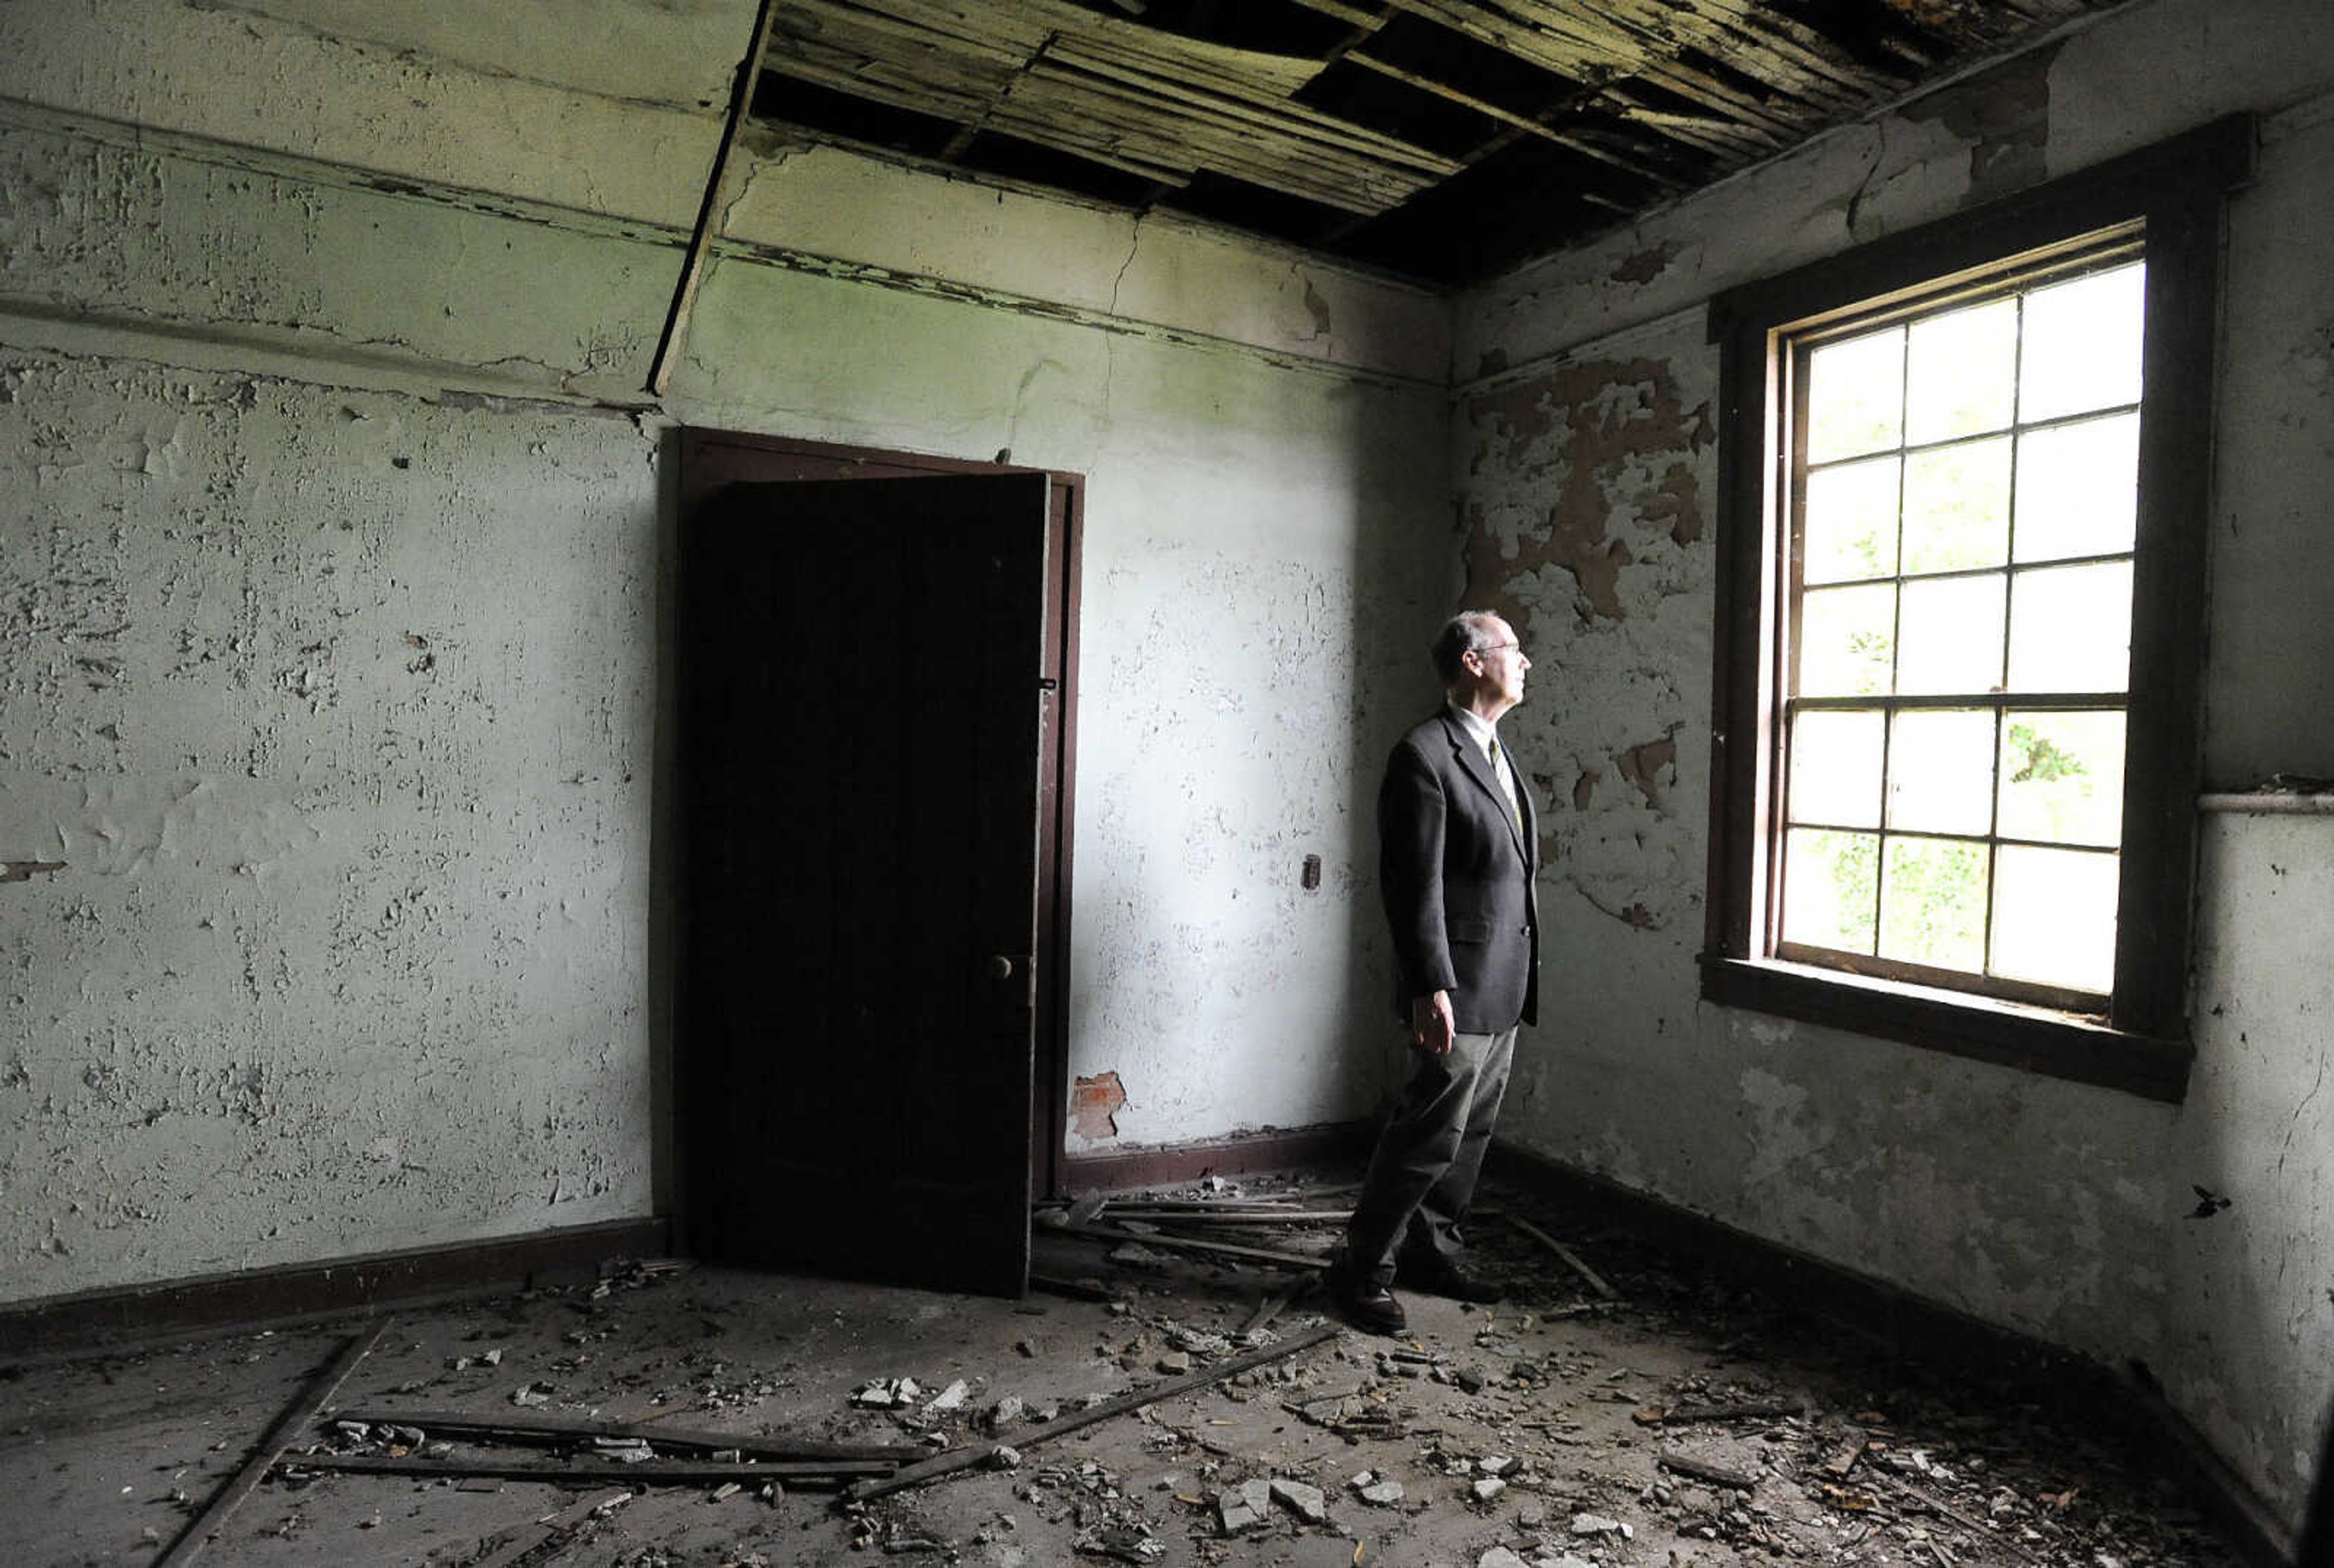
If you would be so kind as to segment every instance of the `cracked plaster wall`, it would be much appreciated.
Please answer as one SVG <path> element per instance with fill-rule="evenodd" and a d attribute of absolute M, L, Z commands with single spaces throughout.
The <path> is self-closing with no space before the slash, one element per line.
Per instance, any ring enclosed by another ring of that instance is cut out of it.
<path fill-rule="evenodd" d="M 986 456 L 1009 447 L 1016 461 L 1086 476 L 1070 1022 L 1074 1077 L 1115 1073 L 1125 1097 L 1105 1138 L 1071 1130 L 1069 1150 L 1167 1144 L 1365 1115 L 1397 1064 L 1387 1046 L 1370 803 L 1384 747 L 1436 698 L 1423 651 L 1455 586 L 1442 531 L 1443 424 L 1439 390 L 1391 386 L 1047 318 L 724 259 L 706 280 L 693 343 L 725 345 L 715 362 L 691 355 L 674 388 L 707 420 L 859 444 Z M 1305 855 L 1324 859 L 1321 889 L 1300 888 Z"/>
<path fill-rule="evenodd" d="M 645 898 L 654 483 L 640 434 L 621 419 L 503 415 L 264 378 L 0 347 L 0 461 L 8 503 L 0 677 L 0 859 L 54 864 L 0 890 L 6 1005 L 0 1026 L 0 1295 L 8 1299 L 639 1214 L 649 1201 Z"/>
<path fill-rule="evenodd" d="M 1532 699 L 1509 721 L 1549 803 L 1545 912 L 1554 1014 L 1526 1047 L 1503 1135 L 1559 1160 L 2105 1361 L 2146 1361 L 2181 1409 L 2275 1508 L 2298 1515 L 2334 1379 L 2334 1121 L 2326 1113 L 2325 949 L 2334 936 L 2334 823 L 2233 815 L 2207 821 L 2193 1006 L 2199 1063 L 2185 1103 L 2174 1107 L 1698 1002 L 1708 798 L 1715 354 L 1702 312 L 1710 294 L 2244 108 L 2265 115 L 2261 179 L 2232 207 L 2213 515 L 2206 774 L 2216 787 L 2244 787 L 2273 771 L 2334 775 L 2334 624 L 2323 588 L 2334 571 L 2323 497 L 2334 491 L 2334 286 L 2321 261 L 2334 236 L 2323 196 L 2334 160 L 2334 14 L 2300 0 L 2138 5 L 1902 111 L 1845 130 L 1605 240 L 1523 269 L 1461 301 L 1453 449 L 1471 599 L 1507 610 L 1538 660 Z M 2221 1217 L 2190 1221 L 2194 1182 L 2233 1199 Z"/>
<path fill-rule="evenodd" d="M 236 10 L 145 0 L 81 0 L 67 9 L 0 5 L 0 465 L 9 469 L 0 866 L 9 1000 L 0 1067 L 0 1301 L 643 1214 L 655 1203 L 661 1053 L 650 957 L 660 437 L 669 420 L 1070 468 L 1087 476 L 1072 1072 L 1122 1085 L 1095 1141 L 1166 1144 L 1361 1114 L 1393 1072 L 1367 873 L 1367 799 L 1384 746 L 1433 696 L 1421 649 L 1456 586 L 1443 502 L 1448 304 L 1418 291 L 1209 232 L 773 146 L 747 159 L 665 410 L 636 409 L 719 123 L 593 66 L 564 84 L 534 79 L 493 26 L 468 64 L 426 47 L 442 7 L 414 14 L 412 36 L 331 37 L 356 12 L 324 2 Z M 1306 855 L 1326 862 L 1319 891 L 1299 887 Z"/>

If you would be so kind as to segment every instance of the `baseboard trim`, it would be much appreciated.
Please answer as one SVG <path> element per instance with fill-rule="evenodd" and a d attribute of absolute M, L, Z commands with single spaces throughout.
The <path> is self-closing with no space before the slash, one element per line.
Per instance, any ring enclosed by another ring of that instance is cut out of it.
<path fill-rule="evenodd" d="M 670 1223 L 661 1216 L 542 1230 L 522 1236 L 206 1275 L 149 1285 L 95 1291 L 0 1305 L 0 1358 L 19 1361 L 262 1323 L 272 1323 L 526 1286 L 561 1276 L 591 1277 L 609 1258 L 663 1255 L 670 1246 Z"/>
<path fill-rule="evenodd" d="M 2245 1561 L 2261 1568 L 2293 1568 L 2295 1539 L 2270 1505 L 2215 1454 L 2196 1429 L 2165 1401 L 2143 1366 L 2123 1371 L 1914 1295 L 1898 1287 L 1772 1242 L 1538 1154 L 1495 1140 L 1486 1162 L 1487 1177 L 1548 1202 L 1577 1224 L 1619 1232 L 1759 1288 L 1794 1310 L 1839 1325 L 1913 1364 L 1986 1368 L 1990 1374 L 2020 1378 L 2046 1405 L 2117 1434 L 2137 1457 L 2184 1486 Z"/>
<path fill-rule="evenodd" d="M 1271 1130 L 1226 1140 L 1068 1156 L 1062 1163 L 1062 1197 L 1087 1190 L 1111 1191 L 1193 1181 L 1209 1175 L 1231 1176 L 1306 1169 L 1345 1162 L 1366 1152 L 1375 1122 L 1365 1121 Z"/>

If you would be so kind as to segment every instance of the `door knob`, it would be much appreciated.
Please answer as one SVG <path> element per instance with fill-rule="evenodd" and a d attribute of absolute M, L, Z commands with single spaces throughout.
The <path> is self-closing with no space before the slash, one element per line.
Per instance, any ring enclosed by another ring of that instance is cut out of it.
<path fill-rule="evenodd" d="M 988 968 L 992 977 L 998 980 L 1009 979 L 1014 972 L 1014 960 L 1007 955 L 995 955 L 989 960 Z"/>

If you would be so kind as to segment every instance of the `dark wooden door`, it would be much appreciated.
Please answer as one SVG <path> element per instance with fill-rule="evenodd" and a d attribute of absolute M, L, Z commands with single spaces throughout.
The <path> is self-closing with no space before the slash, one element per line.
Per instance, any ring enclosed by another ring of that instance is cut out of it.
<path fill-rule="evenodd" d="M 680 626 L 683 837 L 680 1062 L 685 1198 L 692 1248 L 712 1260 L 1018 1294 L 1027 1271 L 1047 481 L 1042 474 L 967 477 L 726 485 L 683 519 Z"/>

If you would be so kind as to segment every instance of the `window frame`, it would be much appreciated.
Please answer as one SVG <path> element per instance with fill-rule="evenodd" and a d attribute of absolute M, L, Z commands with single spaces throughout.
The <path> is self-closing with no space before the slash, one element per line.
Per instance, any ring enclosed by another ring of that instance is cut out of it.
<path fill-rule="evenodd" d="M 1720 346 L 1719 461 L 1709 891 L 1701 991 L 1704 999 L 2174 1101 L 2183 1097 L 2193 1056 L 2185 1015 L 2200 773 L 2200 708 L 2221 251 L 2226 194 L 2251 177 L 2257 133 L 2252 115 L 2236 115 L 2013 196 L 1719 294 L 1709 305 L 1709 340 Z M 2141 234 L 2146 266 L 2132 635 L 2114 992 L 2104 1017 L 1788 961 L 1775 956 L 1779 881 L 1770 865 L 1779 832 L 1778 618 L 1788 613 L 1789 453 L 1780 447 L 1785 336 L 1947 293 L 2088 247 L 2118 228 Z"/>

